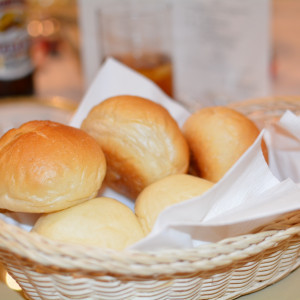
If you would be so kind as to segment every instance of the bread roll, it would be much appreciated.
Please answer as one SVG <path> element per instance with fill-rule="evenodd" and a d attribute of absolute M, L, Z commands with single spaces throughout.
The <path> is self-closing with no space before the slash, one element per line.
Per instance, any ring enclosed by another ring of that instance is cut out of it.
<path fill-rule="evenodd" d="M 213 183 L 195 176 L 184 174 L 177 174 L 175 175 L 171 175 L 153 183 L 145 188 L 139 195 L 135 203 L 135 212 L 140 222 L 145 233 L 146 234 L 150 233 L 159 214 L 166 208 L 174 204 L 187 200 L 196 196 L 200 196 L 214 185 Z"/>
<path fill-rule="evenodd" d="M 189 145 L 191 153 L 191 166 L 196 175 L 214 182 L 218 182 L 240 157 L 253 143 L 259 134 L 259 130 L 253 121 L 252 121 L 244 115 L 230 108 L 218 106 L 204 108 L 194 113 L 188 118 L 183 126 L 183 131 Z M 263 141 L 262 147 L 266 160 L 268 156 L 265 143 Z"/>
<path fill-rule="evenodd" d="M 95 138 L 100 144 L 103 150 L 107 160 L 107 171 L 106 182 L 111 188 L 128 197 L 134 199 L 149 184 L 170 174 L 183 173 L 187 172 L 189 164 L 189 151 L 187 143 L 180 129 L 175 121 L 166 109 L 152 101 L 136 96 L 128 96 L 124 95 L 110 98 L 97 105 L 91 110 L 82 124 L 81 128 Z"/>
<path fill-rule="evenodd" d="M 16 129 L 12 129 L 0 138 L 0 208 L 18 212 L 29 212 L 36 213 L 49 212 L 66 208 L 94 197 L 100 188 L 106 172 L 106 164 L 104 155 L 99 144 L 90 136 L 82 130 L 50 121 L 31 121 Z"/>
<path fill-rule="evenodd" d="M 98 197 L 67 209 L 57 212 L 46 214 L 40 217 L 35 224 L 32 231 L 54 240 L 92 246 L 97 246 L 103 248 L 108 248 L 118 250 L 122 250 L 144 237 L 144 233 L 138 220 L 134 213 L 126 206 L 115 199 L 103 197 Z"/>

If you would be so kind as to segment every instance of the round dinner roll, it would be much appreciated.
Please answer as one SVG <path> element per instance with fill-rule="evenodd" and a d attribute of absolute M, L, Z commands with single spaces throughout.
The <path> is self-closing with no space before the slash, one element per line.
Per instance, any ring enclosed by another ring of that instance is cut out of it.
<path fill-rule="evenodd" d="M 135 214 L 124 204 L 114 199 L 105 197 L 98 197 L 64 210 L 47 214 L 41 216 L 33 226 L 32 231 L 51 239 L 59 241 L 79 244 L 89 246 L 95 246 L 117 250 L 122 250 L 143 238 L 144 234 L 141 226 Z"/>
<path fill-rule="evenodd" d="M 97 141 L 82 130 L 51 121 L 30 121 L 16 129 L 12 129 L 2 136 L 0 140 L 0 208 L 18 212 L 26 212 L 37 213 L 50 212 L 66 208 L 95 197 L 102 184 L 106 171 L 106 161 L 101 148 Z"/>
<path fill-rule="evenodd" d="M 193 174 L 214 182 L 218 182 L 240 157 L 253 143 L 260 133 L 254 122 L 244 115 L 233 109 L 221 106 L 203 108 L 192 114 L 185 122 L 183 126 L 183 132 L 189 145 L 191 153 L 191 167 Z M 268 158 L 267 148 L 264 142 L 262 142 L 262 149 L 267 162 Z"/>
<path fill-rule="evenodd" d="M 135 96 L 123 95 L 109 98 L 92 108 L 80 127 L 95 138 L 100 144 L 106 157 L 107 163 L 107 174 L 105 180 L 108 186 L 120 193 L 134 200 L 140 192 L 148 185 L 155 181 L 171 174 L 186 173 L 189 165 L 189 151 L 187 143 L 178 125 L 167 110 L 160 105 L 150 100 Z"/>
<path fill-rule="evenodd" d="M 214 183 L 192 175 L 186 174 L 174 174 L 176 175 L 171 175 L 153 183 L 145 188 L 138 196 L 135 203 L 135 212 L 140 222 L 145 233 L 146 234 L 150 233 L 159 214 L 166 208 L 177 203 L 182 202 L 191 198 L 201 195 L 213 186 Z"/>

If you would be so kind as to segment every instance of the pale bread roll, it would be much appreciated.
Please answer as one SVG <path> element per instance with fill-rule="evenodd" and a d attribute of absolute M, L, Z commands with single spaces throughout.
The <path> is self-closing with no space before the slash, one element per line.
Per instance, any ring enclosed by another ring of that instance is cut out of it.
<path fill-rule="evenodd" d="M 95 197 L 102 184 L 106 171 L 106 161 L 100 146 L 95 139 L 82 130 L 54 122 L 48 121 L 32 121 L 24 124 L 19 128 L 8 131 L 0 140 L 0 208 L 18 212 L 29 212 L 36 213 L 49 212 L 66 208 Z"/>
<path fill-rule="evenodd" d="M 153 183 L 145 188 L 138 196 L 135 203 L 135 212 L 140 222 L 145 233 L 146 234 L 150 233 L 159 214 L 166 208 L 177 203 L 187 200 L 196 196 L 200 196 L 214 185 L 213 183 L 195 176 L 186 174 L 177 174 L 175 175 L 171 175 Z"/>
<path fill-rule="evenodd" d="M 211 181 L 218 182 L 240 157 L 253 143 L 258 136 L 260 132 L 253 121 L 237 111 L 227 107 L 217 106 L 215 107 L 207 107 L 199 110 L 194 113 L 188 118 L 183 126 L 183 132 L 188 142 L 191 153 L 191 166 L 194 174 Z M 262 147 L 266 160 L 268 159 L 267 147 L 263 141 Z"/>
<path fill-rule="evenodd" d="M 106 182 L 111 188 L 128 197 L 134 199 L 145 187 L 153 182 L 171 174 L 186 173 L 189 165 L 189 151 L 187 143 L 181 131 L 176 122 L 165 108 L 154 102 L 140 97 L 123 95 L 109 98 L 97 105 L 91 110 L 80 127 L 95 138 L 100 144 L 106 157 L 107 163 L 107 171 Z"/>
<path fill-rule="evenodd" d="M 52 213 L 46 214 L 40 217 L 35 224 L 32 231 L 51 239 L 59 241 L 85 245 L 95 246 L 117 250 L 122 250 L 143 238 L 144 234 L 140 224 L 135 214 L 126 206 L 122 203 L 114 199 L 105 197 L 98 197 L 64 210 Z"/>

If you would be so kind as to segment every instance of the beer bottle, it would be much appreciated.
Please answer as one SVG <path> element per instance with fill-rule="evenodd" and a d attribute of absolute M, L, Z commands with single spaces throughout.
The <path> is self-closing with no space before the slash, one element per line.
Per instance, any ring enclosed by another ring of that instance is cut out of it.
<path fill-rule="evenodd" d="M 26 5 L 25 0 L 0 0 L 0 97 L 18 95 L 28 95 L 33 94 L 34 90 L 33 69 L 30 53 L 30 38 L 27 31 L 26 24 Z"/>

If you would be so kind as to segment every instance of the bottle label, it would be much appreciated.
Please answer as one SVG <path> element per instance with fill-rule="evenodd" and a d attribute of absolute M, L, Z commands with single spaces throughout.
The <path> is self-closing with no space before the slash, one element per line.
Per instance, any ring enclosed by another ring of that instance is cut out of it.
<path fill-rule="evenodd" d="M 24 17 L 24 12 L 22 4 L 22 1 L 0 1 L 0 73 L 0 80 L 12 80 L 21 78 L 32 72 L 33 66 L 30 57 L 30 40 L 25 26 Z"/>

